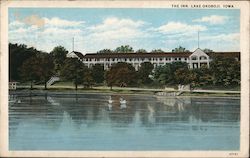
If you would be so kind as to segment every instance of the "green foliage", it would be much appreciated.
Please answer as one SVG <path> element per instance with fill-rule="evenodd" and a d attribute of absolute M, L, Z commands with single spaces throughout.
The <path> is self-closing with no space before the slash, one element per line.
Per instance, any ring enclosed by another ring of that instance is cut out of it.
<path fill-rule="evenodd" d="M 152 53 L 163 53 L 164 51 L 160 49 L 155 49 L 150 52 Z"/>
<path fill-rule="evenodd" d="M 71 81 L 74 83 L 75 87 L 76 91 L 77 89 L 79 84 L 83 84 L 84 80 L 84 75 L 87 68 L 82 62 L 75 58 L 67 58 L 65 61 L 61 71 L 61 76 L 64 80 Z"/>
<path fill-rule="evenodd" d="M 185 50 L 187 49 L 181 46 L 179 46 L 179 47 L 172 50 L 172 52 L 178 52 L 176 53 L 181 52 L 191 52 L 189 50 Z"/>
<path fill-rule="evenodd" d="M 97 51 L 97 53 L 112 53 L 113 51 L 109 49 L 104 49 Z"/>
<path fill-rule="evenodd" d="M 137 53 L 146 53 L 148 52 L 144 49 L 140 49 L 135 52 Z"/>
<path fill-rule="evenodd" d="M 85 68 L 83 82 L 84 87 L 87 88 L 92 87 L 93 83 L 94 83 L 94 79 L 93 79 L 91 70 L 86 67 Z"/>
<path fill-rule="evenodd" d="M 188 77 L 185 71 L 188 71 L 188 67 L 187 63 L 181 62 L 172 62 L 174 63 L 169 63 L 163 66 L 157 67 L 154 73 L 154 78 L 160 82 L 162 84 L 178 84 L 185 81 L 185 84 L 188 80 L 189 79 L 185 79 Z M 183 72 L 184 74 L 184 75 L 182 74 Z"/>
<path fill-rule="evenodd" d="M 19 70 L 23 81 L 30 81 L 31 83 L 31 90 L 32 88 L 33 81 L 41 81 L 44 83 L 45 89 L 47 89 L 46 84 L 46 83 L 53 74 L 53 68 L 54 66 L 53 61 L 50 55 L 46 53 L 39 53 L 41 54 L 37 54 L 37 55 L 30 58 L 25 61 Z"/>
<path fill-rule="evenodd" d="M 211 68 L 213 71 L 213 75 L 214 81 L 213 81 L 215 85 L 222 85 L 226 86 L 235 85 L 239 85 L 240 83 L 240 62 L 235 60 L 234 58 L 226 58 L 216 57 L 211 63 Z"/>
<path fill-rule="evenodd" d="M 133 53 L 134 51 L 132 47 L 128 45 L 123 45 L 121 46 L 116 48 L 114 52 L 117 53 Z"/>
<path fill-rule="evenodd" d="M 66 56 L 68 52 L 65 48 L 61 46 L 58 46 L 54 48 L 50 53 L 53 58 L 55 67 L 54 68 L 55 72 L 58 74 L 60 74 L 60 70 L 62 69 L 63 64 L 66 59 Z"/>
<path fill-rule="evenodd" d="M 22 44 L 13 44 L 9 43 L 9 78 L 10 80 L 21 81 L 21 76 L 19 72 L 20 67 L 22 66 L 25 61 L 32 57 L 36 56 L 37 53 L 41 53 L 41 52 L 32 47 L 29 47 L 29 49 L 26 45 Z"/>
<path fill-rule="evenodd" d="M 127 63 L 126 63 L 121 62 L 114 64 L 106 74 L 105 76 L 107 84 L 107 85 L 111 87 L 112 90 L 112 86 L 119 86 L 121 87 L 130 86 L 136 83 L 136 73 L 135 69 L 132 65 Z"/>
<path fill-rule="evenodd" d="M 227 86 L 235 86 L 240 85 L 240 62 L 235 60 L 234 58 L 216 58 L 210 63 L 210 68 L 204 67 L 202 67 L 198 69 L 188 69 L 187 64 L 188 63 L 174 62 L 176 63 L 166 64 L 167 65 L 157 67 L 154 71 L 154 79 L 160 83 L 162 85 L 188 84 L 191 84 L 192 87 L 208 86 L 212 85 L 229 87 Z"/>
<path fill-rule="evenodd" d="M 33 83 L 34 81 L 38 81 L 39 79 L 39 77 L 37 73 L 36 74 L 36 70 L 39 64 L 39 62 L 35 56 L 33 57 L 32 57 L 26 60 L 19 69 L 19 73 L 22 80 L 20 81 L 29 81 L 30 83 L 30 89 L 34 88 L 33 87 Z"/>
<path fill-rule="evenodd" d="M 151 83 L 152 81 L 153 80 L 149 78 L 150 73 L 151 74 L 154 67 L 152 63 L 148 62 L 143 62 L 145 63 L 142 63 L 138 71 L 139 84 L 140 83 L 146 85 Z"/>
<path fill-rule="evenodd" d="M 104 72 L 104 66 L 100 64 L 95 64 L 91 69 L 92 75 L 94 82 L 100 84 L 98 83 L 103 83 L 104 79 L 104 74 L 105 70 Z"/>
<path fill-rule="evenodd" d="M 215 52 L 213 50 L 206 48 L 202 50 L 206 53 Z"/>

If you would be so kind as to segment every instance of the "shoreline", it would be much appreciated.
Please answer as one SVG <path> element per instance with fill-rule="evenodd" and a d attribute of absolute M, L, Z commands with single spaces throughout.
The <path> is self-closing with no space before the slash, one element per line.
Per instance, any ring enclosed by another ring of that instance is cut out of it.
<path fill-rule="evenodd" d="M 216 97 L 223 98 L 240 98 L 240 92 L 233 93 L 232 91 L 210 91 L 212 90 L 206 91 L 205 90 L 199 91 L 183 91 L 182 95 L 176 96 L 170 96 L 158 95 L 155 93 L 160 92 L 161 92 L 161 89 L 155 89 L 154 91 L 146 90 L 126 90 L 128 89 L 122 90 L 110 90 L 90 89 L 80 89 L 76 91 L 77 90 L 69 89 L 47 89 L 49 90 L 35 89 L 31 90 L 27 89 L 18 89 L 16 90 L 9 90 L 9 94 L 12 95 L 16 95 L 31 96 L 29 95 L 36 96 L 46 95 L 57 96 L 61 96 L 66 95 L 70 96 L 75 95 L 98 94 L 109 95 L 138 95 L 149 96 L 153 96 L 161 98 L 174 98 L 193 97 L 197 97 L 216 98 Z M 174 92 L 178 92 L 176 91 L 164 91 L 170 93 Z"/>

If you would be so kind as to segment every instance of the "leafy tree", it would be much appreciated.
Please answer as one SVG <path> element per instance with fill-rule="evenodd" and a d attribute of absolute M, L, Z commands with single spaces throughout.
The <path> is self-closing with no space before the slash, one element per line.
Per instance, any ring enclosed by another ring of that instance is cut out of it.
<path fill-rule="evenodd" d="M 112 53 L 113 51 L 109 49 L 104 49 L 97 51 L 97 53 Z"/>
<path fill-rule="evenodd" d="M 47 82 L 51 77 L 54 73 L 54 69 L 53 71 L 54 65 L 53 60 L 51 56 L 52 55 L 50 55 L 46 53 L 42 53 L 44 54 L 39 54 L 37 58 L 38 62 L 39 62 L 38 66 L 36 70 L 36 72 L 39 77 L 40 81 L 43 81 L 44 85 L 44 88 L 47 89 Z"/>
<path fill-rule="evenodd" d="M 40 53 L 40 51 L 37 51 L 35 48 L 31 47 L 28 48 L 26 45 L 22 44 L 15 44 L 9 43 L 9 79 L 12 80 L 18 81 L 22 80 L 21 75 L 19 70 L 25 61 L 32 57 L 36 56 L 37 53 Z"/>
<path fill-rule="evenodd" d="M 107 71 L 106 76 L 106 81 L 108 85 L 112 90 L 112 86 L 119 86 L 121 87 L 128 86 L 132 85 L 136 83 L 136 72 L 134 67 L 130 64 L 122 62 L 120 62 L 111 66 L 110 70 Z"/>
<path fill-rule="evenodd" d="M 25 61 L 20 69 L 20 71 L 22 78 L 23 81 L 30 81 L 31 88 L 32 90 L 33 82 L 36 81 L 41 81 L 44 83 L 45 89 L 47 89 L 47 85 L 46 84 L 50 77 L 52 76 L 53 72 L 53 66 L 54 68 L 53 62 L 49 54 L 45 53 L 40 53 L 35 56 L 30 58 Z"/>
<path fill-rule="evenodd" d="M 138 71 L 138 77 L 141 83 L 144 84 L 148 84 L 152 82 L 152 81 L 149 77 L 150 73 L 151 74 L 154 67 L 152 63 L 148 62 L 143 62 L 145 63 L 142 63 Z"/>
<path fill-rule="evenodd" d="M 95 64 L 91 69 L 93 79 L 95 83 L 103 83 L 104 79 L 104 66 L 100 64 Z"/>
<path fill-rule="evenodd" d="M 172 50 L 172 52 L 178 52 L 176 53 L 181 52 L 191 52 L 189 50 L 185 50 L 187 49 L 181 46 L 179 46 L 179 47 Z"/>
<path fill-rule="evenodd" d="M 137 53 L 146 53 L 148 52 L 144 49 L 140 49 L 135 52 Z"/>
<path fill-rule="evenodd" d="M 132 47 L 128 45 L 123 45 L 121 46 L 116 48 L 114 52 L 119 53 L 133 53 L 134 51 Z"/>
<path fill-rule="evenodd" d="M 213 50 L 206 48 L 202 50 L 206 53 L 215 52 Z"/>
<path fill-rule="evenodd" d="M 174 73 L 175 83 L 180 84 L 189 84 L 190 82 L 190 76 L 189 78 L 190 73 L 188 69 L 182 68 L 177 69 Z"/>
<path fill-rule="evenodd" d="M 186 75 L 186 72 L 188 72 L 188 64 L 183 62 L 175 62 L 171 63 L 168 63 L 163 66 L 160 66 L 156 68 L 153 75 L 154 77 L 154 79 L 158 80 L 161 84 L 165 85 L 178 84 L 176 83 L 181 84 L 179 83 L 184 82 L 186 83 L 189 80 L 183 77 L 187 77 L 189 76 L 183 76 L 183 75 L 179 73 L 181 73 L 185 71 L 185 75 Z M 180 75 L 182 76 L 177 76 Z M 183 84 L 185 83 L 181 83 Z"/>
<path fill-rule="evenodd" d="M 217 85 L 222 85 L 226 86 L 233 85 L 239 85 L 240 83 L 240 62 L 235 60 L 234 58 L 229 58 L 215 57 L 211 63 L 211 68 L 213 72 L 214 84 Z"/>
<path fill-rule="evenodd" d="M 68 52 L 65 48 L 61 46 L 58 46 L 54 48 L 50 53 L 53 58 L 54 62 L 54 64 L 55 68 L 54 68 L 56 73 L 59 74 L 60 74 L 60 72 L 62 68 L 63 64 L 66 59 L 66 54 L 67 56 Z"/>
<path fill-rule="evenodd" d="M 85 68 L 83 81 L 84 87 L 88 87 L 87 88 L 92 86 L 94 81 L 92 75 L 91 70 L 87 68 Z"/>
<path fill-rule="evenodd" d="M 83 83 L 84 81 L 84 72 L 85 72 L 87 68 L 86 67 L 82 62 L 75 58 L 67 58 L 64 63 L 63 68 L 62 66 L 61 76 L 63 79 L 73 81 L 73 82 L 75 86 L 75 90 L 79 89 L 78 88 L 78 85 Z"/>
<path fill-rule="evenodd" d="M 163 53 L 164 51 L 160 49 L 155 49 L 150 52 L 152 53 Z"/>
<path fill-rule="evenodd" d="M 38 61 L 36 56 L 34 56 L 30 58 L 25 61 L 19 69 L 21 79 L 23 80 L 21 81 L 29 81 L 30 83 L 30 89 L 33 89 L 33 83 L 34 81 L 38 81 L 39 79 L 39 77 L 37 73 L 36 72 L 37 68 L 38 70 L 39 61 Z"/>

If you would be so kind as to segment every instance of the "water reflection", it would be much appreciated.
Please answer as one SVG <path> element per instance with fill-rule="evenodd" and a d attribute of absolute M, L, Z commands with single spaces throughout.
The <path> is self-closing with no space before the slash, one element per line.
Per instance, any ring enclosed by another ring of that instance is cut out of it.
<path fill-rule="evenodd" d="M 142 149 L 171 149 L 171 144 L 166 143 L 170 138 L 169 134 L 176 135 L 182 135 L 183 139 L 193 139 L 190 135 L 196 134 L 201 136 L 199 132 L 207 132 L 207 138 L 201 138 L 205 139 L 218 140 L 222 142 L 228 143 L 225 137 L 222 133 L 228 135 L 236 140 L 239 136 L 240 106 L 240 99 L 216 98 L 194 98 L 190 97 L 180 98 L 168 98 L 149 96 L 129 96 L 89 94 L 82 95 L 77 95 L 73 96 L 48 95 L 40 96 L 14 96 L 20 100 L 20 102 L 11 103 L 9 107 L 10 147 L 14 149 L 22 148 L 20 144 L 28 140 L 27 148 L 33 148 L 29 146 L 32 141 L 27 135 L 24 137 L 27 132 L 31 135 L 36 134 L 49 135 L 55 139 L 60 139 L 52 133 L 69 134 L 69 138 L 73 136 L 80 145 L 75 148 L 86 149 L 86 142 L 78 142 L 81 139 L 96 139 L 108 141 L 104 138 L 102 134 L 111 135 L 114 144 L 109 146 L 110 148 L 121 149 L 115 145 L 125 141 L 127 145 L 124 150 L 134 147 L 129 140 L 129 138 L 138 139 L 144 135 L 152 139 L 152 146 L 141 145 Z M 203 146 L 190 143 L 189 145 L 193 146 L 196 150 Z M 67 145 L 61 144 L 55 149 L 64 149 Z M 100 149 L 106 148 L 102 146 L 98 148 L 98 142 L 93 148 Z M 123 139 L 116 136 L 124 132 Z M 46 139 L 45 144 L 49 144 L 51 140 Z M 233 146 L 237 148 L 239 143 L 235 142 Z M 180 149 L 186 149 L 187 146 L 183 147 L 180 143 Z M 145 141 L 149 138 L 144 138 L 141 142 Z M 33 141 L 42 141 L 35 139 L 36 135 Z M 163 143 L 160 147 L 158 143 Z M 69 139 L 70 143 L 74 140 Z M 204 146 L 205 149 L 210 147 Z M 233 147 L 228 145 L 230 149 Z M 196 133 L 190 133 L 191 131 Z"/>

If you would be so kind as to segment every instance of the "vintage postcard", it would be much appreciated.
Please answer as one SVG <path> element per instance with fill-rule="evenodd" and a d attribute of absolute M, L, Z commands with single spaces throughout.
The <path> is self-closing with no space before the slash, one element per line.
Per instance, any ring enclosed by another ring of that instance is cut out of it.
<path fill-rule="evenodd" d="M 44 1 L 9 1 L 5 0 L 0 2 L 1 8 L 1 39 L 0 74 L 1 105 L 0 122 L 0 157 L 249 157 L 249 151 L 249 1 L 113 1 L 56 1 L 52 0 Z"/>

